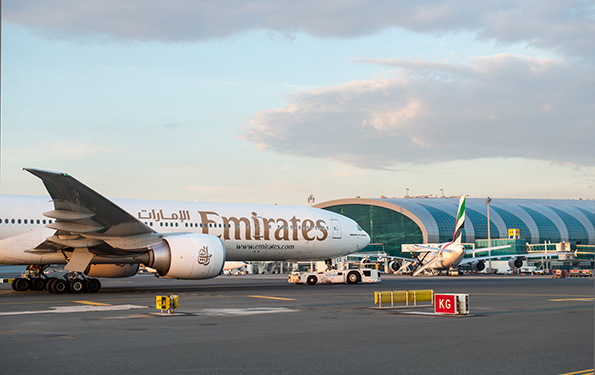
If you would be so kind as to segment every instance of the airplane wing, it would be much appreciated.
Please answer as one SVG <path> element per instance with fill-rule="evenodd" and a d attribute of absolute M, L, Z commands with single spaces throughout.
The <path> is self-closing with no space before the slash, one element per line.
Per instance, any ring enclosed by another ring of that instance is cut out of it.
<path fill-rule="evenodd" d="M 465 251 L 466 254 L 471 254 L 479 252 L 483 252 L 488 251 L 502 249 L 511 247 L 511 245 L 504 245 L 502 246 L 498 246 L 485 248 L 467 249 Z"/>
<path fill-rule="evenodd" d="M 422 253 L 432 251 L 445 252 L 452 253 L 456 253 L 456 251 L 450 249 L 444 248 L 433 247 L 421 245 L 415 245 L 416 247 L 415 249 L 411 249 L 408 251 L 413 252 L 418 252 Z"/>
<path fill-rule="evenodd" d="M 493 260 L 506 260 L 515 259 L 538 258 L 545 258 L 553 256 L 562 255 L 570 255 L 575 254 L 572 252 L 552 252 L 548 253 L 541 253 L 519 254 L 497 255 L 490 256 L 486 256 L 470 258 L 465 258 L 461 261 L 460 265 L 471 263 L 478 261 Z"/>
<path fill-rule="evenodd" d="M 57 230 L 53 236 L 49 237 L 33 251 L 56 251 L 69 248 L 74 250 L 69 262 L 70 270 L 80 271 L 83 263 L 86 268 L 93 254 L 100 255 L 118 255 L 124 253 L 143 251 L 139 249 L 158 243 L 161 239 L 160 235 L 109 200 L 67 174 L 40 170 L 36 169 L 23 168 L 42 180 L 52 199 L 54 210 L 44 213 L 44 215 L 56 220 L 46 227 Z"/>

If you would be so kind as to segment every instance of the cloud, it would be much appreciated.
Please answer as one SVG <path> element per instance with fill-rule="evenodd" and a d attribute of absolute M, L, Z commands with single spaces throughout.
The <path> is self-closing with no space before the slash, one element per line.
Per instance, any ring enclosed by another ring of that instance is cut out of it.
<path fill-rule="evenodd" d="M 551 50 L 566 56 L 595 58 L 595 8 L 590 0 L 546 0 L 512 1 L 508 0 L 480 1 L 436 0 L 424 2 L 405 0 L 378 3 L 361 0 L 348 1 L 318 1 L 308 0 L 292 2 L 281 0 L 253 0 L 249 1 L 231 0 L 210 1 L 204 0 L 129 0 L 125 1 L 115 0 L 33 0 L 21 1 L 4 1 L 4 22 L 31 27 L 44 36 L 87 41 L 110 40 L 114 39 L 139 41 L 192 42 L 223 38 L 259 30 L 288 35 L 302 33 L 323 38 L 352 38 L 374 34 L 391 27 L 398 27 L 424 33 L 472 32 L 480 39 L 509 43 L 523 42 L 541 49 Z"/>
<path fill-rule="evenodd" d="M 449 64 L 396 60 L 389 62 L 396 66 L 403 65 L 392 76 L 348 83 L 336 86 L 298 92 L 289 97 L 286 107 L 258 112 L 240 137 L 255 144 L 258 148 L 284 154 L 337 160 L 347 164 L 367 168 L 391 169 L 402 163 L 430 163 L 440 161 L 498 157 L 515 157 L 592 165 L 592 141 L 595 137 L 595 129 L 592 125 L 595 112 L 592 100 L 595 96 L 595 72 L 591 69 L 558 60 L 527 59 L 504 54 L 473 59 L 471 63 L 455 67 Z"/>

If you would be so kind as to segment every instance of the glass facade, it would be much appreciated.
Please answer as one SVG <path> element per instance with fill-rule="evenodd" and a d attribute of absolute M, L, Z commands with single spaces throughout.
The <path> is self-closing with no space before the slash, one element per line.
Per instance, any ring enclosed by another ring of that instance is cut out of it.
<path fill-rule="evenodd" d="M 493 205 L 492 204 L 491 209 L 497 212 L 499 216 L 503 219 L 508 229 L 520 229 L 520 238 L 523 238 L 530 242 L 531 240 L 531 233 L 529 229 L 525 223 L 521 219 L 509 212 Z M 505 235 L 508 236 L 507 232 Z"/>
<path fill-rule="evenodd" d="M 539 231 L 540 241 L 550 241 L 556 243 L 561 241 L 561 237 L 560 232 L 554 223 L 548 218 L 544 215 L 538 212 L 523 206 L 519 206 L 524 210 L 532 217 L 535 222 L 537 226 Z"/>
<path fill-rule="evenodd" d="M 378 251 L 382 249 L 391 255 L 409 257 L 409 253 L 401 253 L 402 244 L 442 243 L 451 241 L 454 230 L 456 212 L 458 205 L 458 198 L 393 198 L 373 199 L 358 198 L 333 201 L 316 205 L 354 219 L 370 235 L 372 247 L 368 247 L 363 251 Z M 592 201 L 529 199 L 502 199 L 494 198 L 490 205 L 490 235 L 492 239 L 492 246 L 497 246 L 500 240 L 508 239 L 508 229 L 520 229 L 519 243 L 512 249 L 504 249 L 502 253 L 523 253 L 522 243 L 538 244 L 548 240 L 554 243 L 569 241 L 573 249 L 578 246 L 592 245 L 595 241 L 594 229 L 595 215 L 591 209 L 594 205 Z M 466 207 L 466 222 L 473 224 L 464 229 L 462 241 L 466 243 L 475 241 L 476 246 L 488 246 L 481 241 L 487 239 L 487 209 L 484 198 L 467 198 Z M 472 227 L 475 236 L 467 235 Z"/>
<path fill-rule="evenodd" d="M 487 223 L 487 216 L 469 208 L 465 209 L 466 220 L 470 220 L 472 222 L 475 233 L 475 238 L 477 239 L 488 238 Z M 490 238 L 501 238 L 500 234 L 496 226 L 492 220 L 490 220 Z M 506 237 L 507 233 L 506 235 L 501 237 Z"/>
<path fill-rule="evenodd" d="M 377 244 L 382 243 L 384 246 L 384 251 L 390 255 L 396 256 L 409 257 L 409 253 L 401 254 L 401 244 L 414 244 L 423 243 L 423 237 L 422 232 L 418 225 L 406 216 L 395 211 L 386 208 L 369 205 L 349 205 L 340 205 L 324 208 L 327 210 L 344 215 L 356 221 L 371 237 L 371 244 Z M 371 249 L 366 248 L 361 251 L 368 251 Z"/>
<path fill-rule="evenodd" d="M 420 203 L 419 205 L 425 208 L 429 212 L 431 213 L 435 220 L 439 230 L 439 243 L 449 242 L 453 240 L 453 236 L 455 227 L 455 223 L 456 219 L 454 216 L 434 207 Z M 466 234 L 465 229 L 463 229 L 462 240 L 463 243 L 466 243 Z"/>
<path fill-rule="evenodd" d="M 548 207 L 551 209 L 563 220 L 567 229 L 569 238 L 569 242 L 574 243 L 579 245 L 583 243 L 588 243 L 588 234 L 586 230 L 580 222 L 575 218 L 569 214 L 561 210 L 557 209 L 553 207 Z"/>
<path fill-rule="evenodd" d="M 579 207 L 575 207 L 579 210 L 589 219 L 594 226 L 595 226 L 595 213 L 593 212 L 588 211 Z"/>

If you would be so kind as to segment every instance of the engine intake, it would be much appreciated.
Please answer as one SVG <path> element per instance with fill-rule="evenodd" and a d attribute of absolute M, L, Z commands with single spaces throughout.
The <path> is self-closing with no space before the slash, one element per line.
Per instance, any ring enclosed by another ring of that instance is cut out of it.
<path fill-rule="evenodd" d="M 188 234 L 184 235 L 165 237 L 161 243 L 151 247 L 148 256 L 148 260 L 144 260 L 146 266 L 156 269 L 159 275 L 166 278 L 187 279 L 203 279 L 212 278 L 218 276 L 222 270 L 225 262 L 226 255 L 223 243 L 219 238 L 211 235 L 203 234 Z"/>
<path fill-rule="evenodd" d="M 391 261 L 389 264 L 390 269 L 391 269 L 395 272 L 399 270 L 401 267 L 401 262 L 397 261 Z"/>
<path fill-rule="evenodd" d="M 472 263 L 472 269 L 475 271 L 482 271 L 485 269 L 485 265 L 484 261 L 480 261 L 482 260 L 475 262 Z"/>
<path fill-rule="evenodd" d="M 511 269 L 517 268 L 521 268 L 523 264 L 523 260 L 518 258 L 513 258 L 508 261 L 508 264 Z"/>

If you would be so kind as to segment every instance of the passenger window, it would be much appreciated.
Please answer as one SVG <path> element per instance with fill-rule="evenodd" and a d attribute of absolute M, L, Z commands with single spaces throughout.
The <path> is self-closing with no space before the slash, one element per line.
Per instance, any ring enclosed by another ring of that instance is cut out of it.
<path fill-rule="evenodd" d="M 18 224 L 21 224 L 21 219 L 18 219 Z"/>
<path fill-rule="evenodd" d="M 28 223 L 27 219 L 24 219 L 24 224 L 27 224 Z"/>
<path fill-rule="evenodd" d="M 40 220 L 38 218 L 36 222 L 38 224 L 40 224 Z"/>

